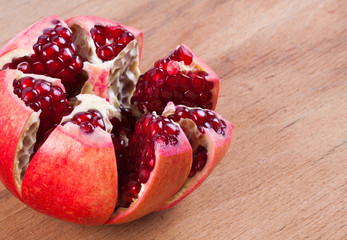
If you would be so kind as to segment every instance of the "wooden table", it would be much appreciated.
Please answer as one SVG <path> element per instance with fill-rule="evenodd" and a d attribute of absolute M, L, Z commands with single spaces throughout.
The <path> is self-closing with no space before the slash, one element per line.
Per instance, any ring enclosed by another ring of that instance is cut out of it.
<path fill-rule="evenodd" d="M 152 214 L 132 223 L 116 226 L 104 226 L 86 227 L 63 222 L 41 214 L 27 207 L 15 198 L 0 183 L 0 239 L 207 239 L 347 239 L 347 18 L 347 1 L 341 0 L 314 1 L 310 0 L 275 1 L 271 0 L 247 1 L 119 1 L 66 1 L 12 1 L 0 0 L 0 42 L 1 46 L 28 25 L 46 16 L 55 14 L 64 19 L 77 15 L 94 15 L 106 17 L 143 30 L 145 39 L 141 71 L 148 69 L 156 59 L 164 56 L 178 44 L 184 42 L 215 70 L 222 80 L 217 111 L 235 124 L 235 132 L 229 152 L 207 181 L 196 191 L 178 205 L 169 210 Z"/>

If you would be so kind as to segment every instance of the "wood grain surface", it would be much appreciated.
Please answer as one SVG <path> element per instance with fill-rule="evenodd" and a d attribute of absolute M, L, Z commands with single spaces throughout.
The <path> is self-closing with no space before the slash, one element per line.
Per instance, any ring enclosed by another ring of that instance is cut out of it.
<path fill-rule="evenodd" d="M 64 19 L 77 15 L 93 15 L 105 17 L 144 30 L 143 60 L 140 70 L 145 71 L 159 58 L 164 56 L 178 44 L 184 42 L 198 54 L 221 78 L 220 96 L 216 111 L 236 125 L 231 147 L 224 159 L 202 186 L 178 205 L 166 211 L 154 213 L 134 222 L 122 225 L 86 227 L 63 222 L 41 214 L 27 207 L 14 197 L 0 183 L 0 239 L 212 239 L 347 239 L 347 16 L 347 0 L 288 0 L 276 1 L 272 0 L 160 1 L 114 1 L 110 0 L 90 1 L 0 0 L 0 45 L 2 46 L 22 29 L 43 17 L 55 14 Z"/>

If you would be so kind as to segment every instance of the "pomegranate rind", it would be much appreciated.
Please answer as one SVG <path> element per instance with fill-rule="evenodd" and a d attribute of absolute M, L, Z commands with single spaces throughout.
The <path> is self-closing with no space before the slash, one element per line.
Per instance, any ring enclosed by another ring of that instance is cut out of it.
<path fill-rule="evenodd" d="M 83 70 L 88 74 L 88 79 L 84 85 L 81 91 L 83 93 L 91 93 L 103 98 L 104 98 L 109 101 L 108 78 L 109 80 L 110 73 L 108 70 L 97 65 L 91 64 L 88 62 L 84 62 Z"/>
<path fill-rule="evenodd" d="M 206 76 L 206 80 L 210 82 L 213 82 L 214 86 L 212 90 L 211 89 L 212 96 L 211 98 L 212 108 L 210 109 L 215 110 L 219 94 L 220 82 L 220 80 L 216 73 L 202 60 L 186 45 L 182 43 L 181 45 L 183 46 L 193 54 L 193 64 L 195 64 L 197 68 L 198 68 L 208 73 L 208 76 Z"/>
<path fill-rule="evenodd" d="M 115 155 L 110 134 L 97 127 L 92 134 L 86 134 L 81 131 L 78 125 L 70 123 L 63 126 L 58 126 L 51 134 L 33 158 L 27 170 L 23 180 L 22 191 L 22 201 L 34 209 L 42 213 L 70 222 L 86 225 L 92 225 L 103 224 L 108 220 L 112 213 L 116 204 L 118 183 L 117 182 L 117 171 Z"/>
<path fill-rule="evenodd" d="M 25 76 L 30 76 L 36 79 L 43 79 L 50 82 L 53 86 L 59 86 L 65 93 L 65 89 L 60 80 L 44 76 L 32 74 L 24 74 L 17 70 L 4 70 L 0 72 L 0 84 L 3 88 L 0 88 L 0 101 L 2 105 L 2 113 L 0 116 L 0 121 L 4 124 L 0 131 L 1 136 L 0 143 L 0 150 L 2 153 L 2 157 L 0 163 L 0 179 L 4 184 L 17 198 L 21 199 L 21 184 L 19 168 L 18 155 L 23 146 L 23 140 L 32 124 L 36 124 L 38 129 L 39 119 L 39 112 L 35 112 L 31 108 L 26 106 L 24 102 L 16 95 L 13 92 L 13 88 L 12 84 L 14 79 L 18 79 Z M 36 136 L 37 129 L 32 132 L 33 136 L 27 136 L 33 138 Z"/>
<path fill-rule="evenodd" d="M 197 172 L 194 176 L 190 178 L 188 177 L 180 190 L 173 195 L 164 205 L 157 209 L 157 211 L 165 210 L 175 205 L 186 197 L 201 185 L 211 173 L 213 170 L 220 162 L 225 155 L 230 145 L 234 128 L 233 123 L 229 122 L 216 113 L 215 113 L 218 118 L 224 120 L 226 124 L 225 135 L 218 134 L 212 129 L 204 128 L 205 131 L 203 135 L 204 139 L 203 141 L 206 143 L 206 148 L 208 149 L 207 158 L 206 164 L 202 170 Z M 171 103 L 169 103 L 163 113 L 164 116 L 167 116 L 175 110 L 175 106 Z M 193 131 L 198 129 L 194 128 L 185 128 L 181 127 L 186 131 Z M 194 125 L 196 126 L 194 122 L 190 120 L 189 121 Z"/>
<path fill-rule="evenodd" d="M 34 53 L 33 46 L 37 41 L 38 37 L 42 35 L 44 29 L 49 28 L 54 28 L 55 24 L 51 21 L 58 20 L 61 22 L 62 26 L 68 28 L 65 22 L 56 16 L 54 15 L 43 19 L 31 25 L 27 28 L 18 34 L 7 43 L 0 51 L 0 70 L 6 64 L 11 62 L 14 57 L 20 57 L 32 54 Z"/>
<path fill-rule="evenodd" d="M 0 115 L 0 120 L 3 124 L 0 130 L 1 137 L 0 140 L 0 150 L 2 154 L 0 165 L 0 178 L 2 182 L 13 195 L 20 199 L 20 193 L 18 184 L 16 184 L 15 177 L 16 174 L 14 160 L 15 162 L 15 157 L 18 151 L 17 146 L 23 136 L 25 127 L 27 125 L 31 115 L 34 111 L 25 105 L 23 101 L 16 96 L 13 92 L 12 81 L 16 78 L 20 76 L 20 72 L 15 70 L 7 70 L 5 71 L 0 71 L 0 83 L 2 87 L 0 89 L 0 100 L 2 107 L 2 112 Z"/>
<path fill-rule="evenodd" d="M 142 188 L 138 198 L 135 202 L 131 204 L 129 208 L 119 208 L 113 215 L 107 224 L 118 224 L 132 221 L 150 213 L 154 211 L 164 204 L 170 197 L 180 189 L 188 175 L 192 164 L 192 150 L 189 144 L 189 142 L 182 130 L 181 130 L 178 138 L 179 140 L 177 145 L 162 145 L 156 142 L 156 149 L 155 153 L 156 157 L 156 164 L 147 183 L 142 184 Z"/>

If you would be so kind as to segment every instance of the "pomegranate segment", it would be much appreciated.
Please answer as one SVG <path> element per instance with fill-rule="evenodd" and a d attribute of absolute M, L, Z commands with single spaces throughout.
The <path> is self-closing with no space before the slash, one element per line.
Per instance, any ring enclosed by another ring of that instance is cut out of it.
<path fill-rule="evenodd" d="M 77 46 L 77 52 L 83 59 L 89 62 L 85 64 L 84 69 L 89 78 L 82 89 L 82 93 L 93 94 L 103 97 L 107 99 L 118 108 L 120 103 L 128 108 L 130 105 L 130 98 L 135 88 L 135 85 L 140 74 L 139 67 L 143 42 L 143 33 L 138 30 L 101 17 L 82 16 L 78 16 L 67 20 L 66 22 L 73 32 L 72 37 L 73 41 Z M 98 76 L 96 80 L 95 76 Z"/>
<path fill-rule="evenodd" d="M 176 145 L 178 142 L 178 136 L 180 132 L 179 126 L 175 124 L 165 117 L 160 116 L 156 116 L 153 114 L 146 114 L 136 123 L 134 134 L 130 137 L 128 147 L 123 151 L 127 153 L 127 161 L 119 165 L 119 207 L 129 207 L 132 201 L 137 198 L 139 193 L 141 184 L 146 184 L 155 165 L 155 143 L 166 145 Z"/>
<path fill-rule="evenodd" d="M 193 150 L 193 163 L 189 175 L 181 189 L 174 195 L 161 207 L 157 210 L 164 210 L 176 204 L 183 199 L 198 187 L 207 177 L 224 156 L 230 144 L 233 130 L 233 124 L 225 120 L 212 110 L 197 108 L 191 108 L 184 106 L 175 106 L 171 101 L 166 107 L 163 113 L 163 115 L 176 122 L 179 123 L 188 138 Z"/>
<path fill-rule="evenodd" d="M 212 129 L 218 134 L 225 136 L 226 126 L 227 128 L 225 121 L 217 116 L 213 111 L 199 108 L 192 108 L 190 109 L 184 106 L 178 106 L 173 114 L 168 116 L 168 118 L 176 122 L 180 122 L 181 119 L 188 119 L 192 120 L 195 124 L 198 130 L 203 134 L 205 133 L 205 129 Z M 193 154 L 193 163 L 192 168 L 190 172 L 189 177 L 193 177 L 197 171 L 201 171 L 204 167 L 206 163 L 207 159 L 207 149 L 203 146 L 199 145 L 195 150 Z"/>
<path fill-rule="evenodd" d="M 121 223 L 130 221 L 138 218 L 160 207 L 181 187 L 188 175 L 191 166 L 192 156 L 192 150 L 189 145 L 187 139 L 179 126 L 167 118 L 162 116 L 157 116 L 154 112 L 145 114 L 140 120 L 136 122 L 135 129 L 129 140 L 129 144 L 125 148 L 125 152 L 127 161 L 117 162 L 119 184 L 118 201 L 115 213 L 108 223 Z"/>
<path fill-rule="evenodd" d="M 192 107 L 196 106 L 209 109 L 214 109 L 219 86 L 219 79 L 211 69 L 203 67 L 204 63 L 190 50 L 184 45 L 179 45 L 176 49 L 171 52 L 166 58 L 158 60 L 150 70 L 141 75 L 137 83 L 135 92 L 131 100 L 131 104 L 136 104 L 138 109 L 141 113 L 155 111 L 160 115 L 169 101 L 180 104 Z"/>
<path fill-rule="evenodd" d="M 69 105 L 66 94 L 64 92 L 59 86 L 54 86 L 49 82 L 45 80 L 41 79 L 36 79 L 30 76 L 27 76 L 13 81 L 13 91 L 25 104 L 36 112 L 41 110 L 40 117 L 40 124 L 39 128 L 37 132 L 37 140 L 34 149 L 34 154 L 43 143 L 53 129 L 59 124 L 63 117 L 69 114 L 73 110 Z"/>
<path fill-rule="evenodd" d="M 104 224 L 110 217 L 116 204 L 118 184 L 117 177 L 117 169 L 115 155 L 111 138 L 109 133 L 97 127 L 91 134 L 85 134 L 76 124 L 68 123 L 63 126 L 59 125 L 51 134 L 35 155 L 28 167 L 23 180 L 22 189 L 22 201 L 34 209 L 42 213 L 70 222 L 87 225 Z"/>
<path fill-rule="evenodd" d="M 75 92 L 78 86 L 79 82 L 78 74 L 82 72 L 83 65 L 82 61 L 76 53 L 76 47 L 74 43 L 72 43 L 72 32 L 60 21 L 56 19 L 51 20 L 52 27 L 42 29 L 42 34 L 38 37 L 36 42 L 32 47 L 34 53 L 24 56 L 18 56 L 12 59 L 11 63 L 6 63 L 1 69 L 17 69 L 25 73 L 29 73 L 40 74 L 61 79 L 68 93 L 71 94 Z"/>

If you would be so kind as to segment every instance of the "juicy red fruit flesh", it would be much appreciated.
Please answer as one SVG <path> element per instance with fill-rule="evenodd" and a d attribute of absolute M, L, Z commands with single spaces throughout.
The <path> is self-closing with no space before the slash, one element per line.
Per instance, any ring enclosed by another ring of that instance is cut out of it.
<path fill-rule="evenodd" d="M 59 86 L 53 86 L 50 82 L 40 79 L 35 79 L 31 77 L 24 77 L 13 81 L 13 91 L 20 99 L 24 101 L 25 105 L 37 112 L 37 111 L 41 110 L 40 119 L 40 123 L 39 128 L 37 134 L 37 141 L 34 148 L 35 153 L 39 147 L 48 136 L 53 129 L 59 124 L 63 116 L 68 115 L 72 109 L 69 105 L 66 95 Z"/>
<path fill-rule="evenodd" d="M 39 37 L 37 41 L 33 46 L 34 53 L 30 55 L 12 59 L 12 62 L 4 65 L 2 69 L 17 69 L 25 73 L 31 73 L 44 75 L 61 79 L 61 80 L 65 87 L 68 94 L 74 93 L 79 84 L 80 79 L 77 75 L 82 72 L 83 65 L 82 61 L 76 53 L 77 49 L 71 38 L 72 34 L 70 30 L 62 25 L 59 21 L 55 20 L 51 22 L 56 26 L 53 28 L 48 28 L 43 30 L 43 34 Z"/>
<path fill-rule="evenodd" d="M 145 115 L 136 123 L 134 132 L 130 138 L 128 146 L 126 148 L 127 158 L 128 160 L 120 164 L 117 158 L 117 162 L 119 181 L 119 199 L 116 207 L 129 207 L 132 201 L 137 198 L 141 189 L 141 185 L 147 182 L 154 167 L 156 158 L 155 153 L 155 143 L 166 145 L 176 145 L 178 142 L 178 136 L 180 131 L 178 125 L 167 118 L 162 116 L 155 116 L 152 112 Z"/>
<path fill-rule="evenodd" d="M 132 104 L 136 103 L 139 110 L 142 114 L 146 111 L 155 111 L 159 114 L 161 114 L 166 104 L 170 101 L 177 105 L 181 104 L 191 107 L 196 107 L 196 106 L 208 109 L 212 109 L 212 104 L 211 100 L 212 96 L 212 91 L 214 84 L 206 80 L 208 73 L 203 71 L 181 71 L 178 62 L 182 62 L 186 66 L 190 66 L 193 61 L 193 54 L 181 44 L 177 49 L 173 51 L 165 58 L 157 61 L 152 68 L 140 77 L 137 83 L 135 92 L 131 100 Z"/>
<path fill-rule="evenodd" d="M 81 130 L 86 133 L 92 133 L 96 127 L 100 127 L 101 129 L 105 130 L 105 126 L 102 114 L 99 111 L 95 110 L 89 110 L 86 112 L 80 112 L 75 115 L 72 119 L 63 123 L 66 124 L 67 122 L 71 122 L 75 124 L 79 125 Z"/>
<path fill-rule="evenodd" d="M 224 120 L 219 118 L 213 111 L 205 109 L 198 108 L 194 108 L 190 109 L 183 106 L 179 106 L 172 115 L 170 115 L 167 117 L 175 122 L 179 122 L 182 119 L 191 119 L 196 125 L 198 129 L 201 133 L 205 133 L 205 129 L 213 129 L 216 133 L 224 136 L 226 129 L 226 124 Z M 189 177 L 193 177 L 197 172 L 203 169 L 207 161 L 207 150 L 204 146 L 200 145 L 194 150 L 193 156 L 193 160 L 192 167 L 190 172 Z"/>
<path fill-rule="evenodd" d="M 128 43 L 134 40 L 134 35 L 119 25 L 114 26 L 108 25 L 104 26 L 97 23 L 90 31 L 93 40 L 96 47 L 96 51 L 97 55 L 101 60 L 105 61 L 109 61 L 113 59 L 126 47 Z"/>

